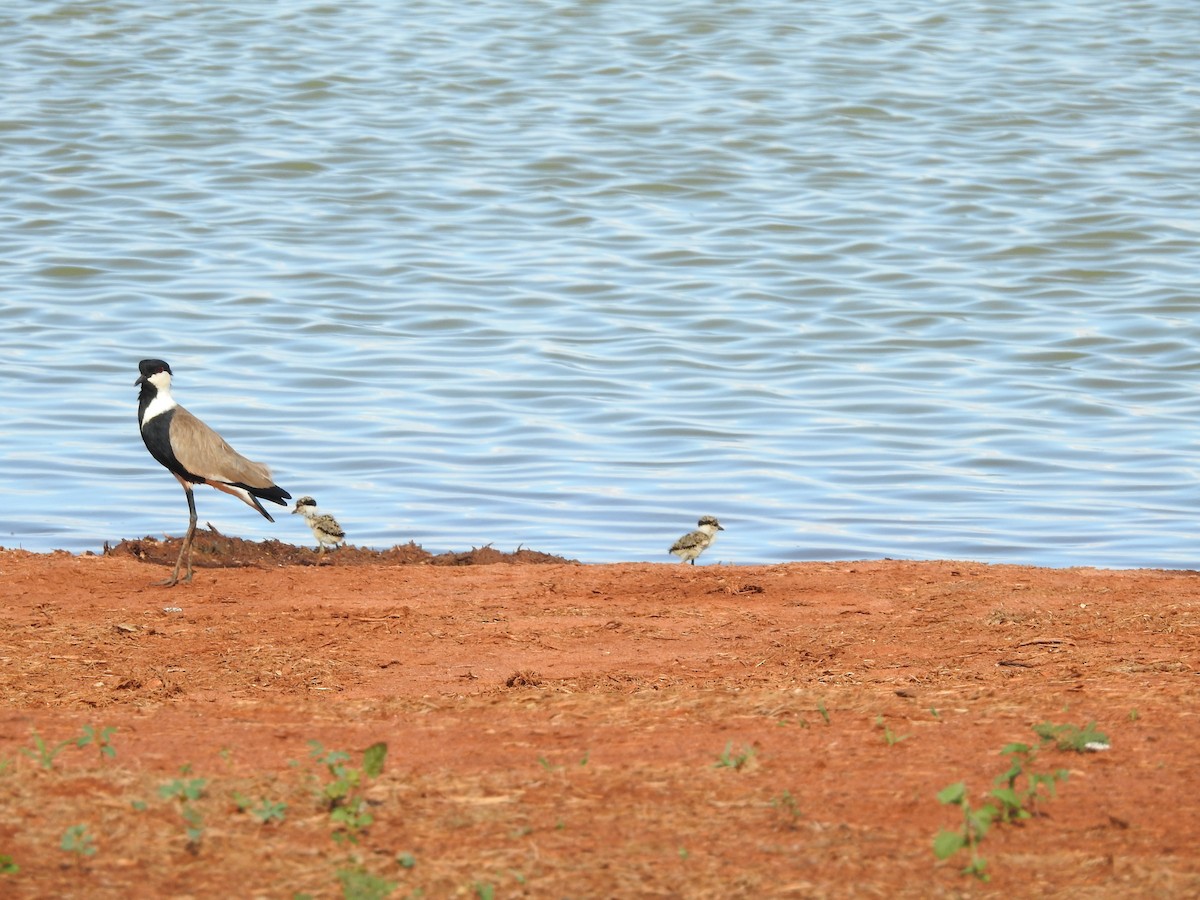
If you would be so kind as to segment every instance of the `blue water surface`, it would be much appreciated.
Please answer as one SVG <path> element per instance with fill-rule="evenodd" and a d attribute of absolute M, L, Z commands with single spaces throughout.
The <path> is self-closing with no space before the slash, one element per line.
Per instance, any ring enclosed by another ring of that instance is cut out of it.
<path fill-rule="evenodd" d="M 565 2 L 214 2 L 19 2 L 0 9 L 0 435 L 0 545 L 92 551 L 122 538 L 183 532 L 187 513 L 181 488 L 144 450 L 135 425 L 137 360 L 154 355 L 172 363 L 177 398 L 297 495 L 313 494 L 359 545 L 382 547 L 414 540 L 431 550 L 526 546 L 591 562 L 670 559 L 665 549 L 702 514 L 718 515 L 727 529 L 701 562 L 944 557 L 1054 565 L 1192 567 L 1196 557 L 1200 231 L 1197 74 L 1200 8 L 1188 3 L 874 2 L 854 4 Z M 235 500 L 207 489 L 197 494 L 201 521 L 243 537 L 310 541 L 300 516 L 269 523 Z"/>

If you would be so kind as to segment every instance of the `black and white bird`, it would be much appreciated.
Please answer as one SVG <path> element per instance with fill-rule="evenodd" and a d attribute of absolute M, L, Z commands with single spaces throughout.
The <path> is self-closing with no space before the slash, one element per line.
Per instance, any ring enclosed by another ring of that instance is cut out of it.
<path fill-rule="evenodd" d="M 345 542 L 345 533 L 333 516 L 319 511 L 315 499 L 310 496 L 301 496 L 296 502 L 291 514 L 301 514 L 305 519 L 318 543 L 318 552 L 323 554 L 327 544 L 335 548 Z"/>
<path fill-rule="evenodd" d="M 698 529 L 688 533 L 678 539 L 671 548 L 669 552 L 680 557 L 682 562 L 690 562 L 693 566 L 696 558 L 706 549 L 710 546 L 715 539 L 717 531 L 725 530 L 714 516 L 703 516 L 698 521 Z"/>
<path fill-rule="evenodd" d="M 189 526 L 171 577 L 161 584 L 171 586 L 180 581 L 180 569 L 186 556 L 186 572 L 182 579 L 186 583 L 192 579 L 191 547 L 198 520 L 192 485 L 206 484 L 237 497 L 254 508 L 271 522 L 275 521 L 258 500 L 262 499 L 285 506 L 291 494 L 274 484 L 269 467 L 241 456 L 218 434 L 176 402 L 170 393 L 172 370 L 164 360 L 146 359 L 139 362 L 140 377 L 134 383 L 140 386 L 138 417 L 142 438 L 151 455 L 176 477 L 185 491 L 189 509 Z"/>

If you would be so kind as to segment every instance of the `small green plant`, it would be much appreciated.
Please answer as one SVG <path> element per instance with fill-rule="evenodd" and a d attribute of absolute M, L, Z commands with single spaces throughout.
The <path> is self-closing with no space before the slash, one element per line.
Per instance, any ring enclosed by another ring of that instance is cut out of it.
<path fill-rule="evenodd" d="M 375 875 L 360 866 L 336 870 L 336 876 L 342 887 L 343 897 L 347 900 L 385 900 L 396 888 L 398 884 Z"/>
<path fill-rule="evenodd" d="M 387 753 L 387 743 L 379 742 L 365 749 L 361 769 L 349 766 L 350 755 L 343 751 L 328 751 L 317 741 L 310 741 L 310 757 L 326 767 L 330 778 L 322 790 L 322 796 L 330 812 L 330 818 L 335 826 L 333 837 L 339 843 L 357 844 L 361 833 L 375 821 L 362 792 L 365 779 L 378 777 L 382 772 Z"/>
<path fill-rule="evenodd" d="M 958 806 L 962 814 L 962 824 L 959 829 L 952 831 L 943 830 L 934 838 L 933 851 L 938 860 L 944 860 L 966 847 L 970 853 L 970 861 L 961 871 L 984 882 L 991 881 L 986 869 L 986 860 L 979 853 L 978 846 L 992 825 L 997 810 L 988 804 L 979 809 L 972 809 L 968 798 L 965 783 L 961 781 L 948 786 L 937 794 L 938 801 L 946 805 Z"/>
<path fill-rule="evenodd" d="M 733 744 L 729 741 L 714 767 L 719 768 L 731 768 L 739 771 L 745 767 L 756 754 L 755 749 L 751 746 L 745 746 L 735 754 L 732 750 Z"/>
<path fill-rule="evenodd" d="M 544 755 L 539 755 L 536 760 L 540 766 L 548 772 L 561 772 L 566 770 L 566 765 L 558 765 L 551 763 Z M 577 764 L 582 768 L 587 766 L 590 758 L 590 751 L 586 751 Z"/>
<path fill-rule="evenodd" d="M 71 746 L 82 748 L 95 743 L 102 758 L 115 758 L 116 752 L 110 741 L 110 736 L 116 731 L 116 727 L 108 727 L 97 731 L 94 726 L 88 725 L 83 728 L 82 736 L 61 741 L 53 745 L 47 744 L 37 731 L 33 732 L 34 749 L 22 748 L 21 753 L 38 761 L 43 769 L 52 769 L 56 758 L 62 751 Z"/>
<path fill-rule="evenodd" d="M 969 862 L 961 871 L 983 881 L 990 880 L 985 859 L 979 854 L 979 844 L 993 825 L 1013 823 L 1029 819 L 1038 814 L 1038 805 L 1044 799 L 1055 797 L 1058 783 L 1067 781 L 1069 774 L 1067 768 L 1041 773 L 1033 769 L 1039 751 L 1054 743 L 1058 749 L 1083 751 L 1096 748 L 1097 742 L 1107 749 L 1107 737 L 1094 730 L 1094 722 L 1083 728 L 1042 723 L 1033 729 L 1041 739 L 1040 744 L 1011 743 L 1002 748 L 1000 754 L 1009 757 L 1008 769 L 994 779 L 987 803 L 978 808 L 971 807 L 964 781 L 949 785 L 936 795 L 939 802 L 960 807 L 963 824 L 956 830 L 939 832 L 934 841 L 933 852 L 940 861 L 966 848 L 970 854 Z"/>
<path fill-rule="evenodd" d="M 83 824 L 77 824 L 66 829 L 60 843 L 60 849 L 66 852 L 75 854 L 77 861 L 81 862 L 85 858 L 93 856 L 96 852 L 96 848 L 93 837 L 88 833 L 87 826 Z"/>
<path fill-rule="evenodd" d="M 1082 728 L 1071 724 L 1055 725 L 1047 721 L 1034 726 L 1033 730 L 1045 743 L 1054 742 L 1058 749 L 1082 752 L 1108 749 L 1110 745 L 1108 737 L 1095 729 L 1096 722 L 1090 722 Z"/>
<path fill-rule="evenodd" d="M 277 802 L 264 798 L 259 798 L 257 807 L 252 799 L 235 791 L 232 798 L 240 813 L 248 813 L 262 824 L 267 824 L 271 822 L 283 822 L 286 817 L 287 804 L 283 802 Z"/>
<path fill-rule="evenodd" d="M 86 725 L 83 729 L 83 734 L 73 742 L 80 748 L 95 744 L 102 760 L 106 758 L 110 759 L 115 758 L 116 752 L 111 743 L 111 736 L 117 729 L 113 727 L 107 727 L 97 731 L 94 726 Z"/>
<path fill-rule="evenodd" d="M 929 711 L 934 719 L 940 721 L 941 717 L 940 712 L 936 707 L 930 707 Z"/>
<path fill-rule="evenodd" d="M 54 762 L 59 753 L 75 742 L 71 740 L 65 740 L 53 745 L 48 745 L 36 730 L 33 733 L 34 749 L 21 748 L 21 753 L 38 761 L 42 768 L 48 770 L 53 768 Z"/>
<path fill-rule="evenodd" d="M 823 700 L 818 702 L 817 709 L 818 712 L 824 721 L 826 725 L 829 725 L 831 721 L 830 715 Z"/>
<path fill-rule="evenodd" d="M 1036 813 L 1037 802 L 1042 798 L 1041 792 L 1044 787 L 1047 797 L 1052 798 L 1056 795 L 1056 782 L 1068 780 L 1069 772 L 1065 769 L 1058 769 L 1051 773 L 1041 773 L 1030 770 L 1038 749 L 1025 743 L 1010 743 L 1001 750 L 1001 754 L 1010 757 L 1009 769 L 994 779 L 994 786 L 989 796 L 999 801 L 998 818 L 1004 823 L 1032 818 Z M 1018 787 L 1018 779 L 1025 777 L 1024 787 Z"/>
<path fill-rule="evenodd" d="M 287 804 L 283 802 L 274 802 L 262 797 L 259 805 L 251 810 L 251 815 L 264 825 L 270 822 L 283 822 L 286 817 Z"/>
<path fill-rule="evenodd" d="M 402 868 L 407 869 L 411 869 L 415 867 L 416 863 L 416 857 L 411 853 L 406 852 L 396 855 L 396 863 Z"/>
<path fill-rule="evenodd" d="M 194 802 L 203 797 L 207 786 L 207 780 L 202 778 L 178 778 L 161 786 L 159 790 L 160 797 L 167 799 L 178 799 L 184 802 Z"/>
<path fill-rule="evenodd" d="M 187 845 L 190 852 L 197 853 L 204 833 L 203 816 L 194 806 L 184 805 L 181 809 L 181 814 L 186 824 Z"/>
<path fill-rule="evenodd" d="M 1134 722 L 1139 720 L 1140 716 L 1139 712 L 1137 708 L 1132 708 L 1129 713 L 1128 716 L 1129 721 Z"/>
<path fill-rule="evenodd" d="M 7 854 L 0 854 L 0 874 L 13 875 L 20 873 L 20 866 L 15 863 L 11 855 Z"/>
<path fill-rule="evenodd" d="M 495 892 L 495 886 L 487 882 L 476 881 L 473 886 L 476 896 L 481 900 L 494 900 Z"/>
<path fill-rule="evenodd" d="M 908 739 L 912 735 L 905 735 L 901 736 L 894 733 L 886 724 L 881 714 L 875 718 L 875 725 L 883 729 L 884 733 L 884 739 L 889 747 Z"/>
<path fill-rule="evenodd" d="M 203 816 L 194 804 L 203 797 L 207 786 L 207 780 L 202 778 L 184 778 L 175 779 L 159 787 L 159 795 L 164 799 L 178 801 L 181 815 L 186 825 L 187 847 L 190 852 L 197 853 L 204 833 Z M 181 774 L 186 775 L 190 773 L 190 764 L 181 768 Z"/>
<path fill-rule="evenodd" d="M 781 813 L 785 821 L 785 827 L 795 828 L 802 815 L 798 802 L 790 792 L 785 790 L 782 794 L 771 801 L 771 805 Z"/>
<path fill-rule="evenodd" d="M 799 717 L 793 720 L 785 719 L 781 719 L 776 723 L 780 727 L 786 727 L 794 724 L 795 725 L 802 729 L 807 729 L 811 726 L 808 720 L 802 717 Z"/>

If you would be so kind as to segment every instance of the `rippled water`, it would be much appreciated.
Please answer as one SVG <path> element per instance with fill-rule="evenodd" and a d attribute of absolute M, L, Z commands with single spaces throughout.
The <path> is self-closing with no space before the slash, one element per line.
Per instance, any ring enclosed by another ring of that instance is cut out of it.
<path fill-rule="evenodd" d="M 136 361 L 150 355 L 171 361 L 177 397 L 250 457 L 270 462 L 285 489 L 314 495 L 361 545 L 419 542 L 431 550 L 524 545 L 589 561 L 669 560 L 664 549 L 706 512 L 728 528 L 703 562 L 876 557 L 955 557 L 1048 564 L 1192 566 L 1196 561 L 1200 229 L 1197 77 L 1200 7 L 1174 2 L 721 3 L 517 2 L 56 3 L 27 0 L 0 9 L 0 314 L 0 543 L 32 549 L 98 549 L 105 540 L 183 531 L 187 508 L 177 483 L 146 454 L 136 430 Z M 199 518 L 232 535 L 307 540 L 299 516 L 269 524 L 232 498 L 202 489 Z"/>

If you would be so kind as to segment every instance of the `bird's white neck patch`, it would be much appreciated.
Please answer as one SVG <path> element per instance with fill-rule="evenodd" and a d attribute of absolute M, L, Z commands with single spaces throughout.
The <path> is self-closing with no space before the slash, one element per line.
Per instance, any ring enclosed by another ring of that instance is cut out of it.
<path fill-rule="evenodd" d="M 178 405 L 170 392 L 171 378 L 170 374 L 164 371 L 151 376 L 148 380 L 156 389 L 156 394 L 147 407 L 142 422 L 143 425 L 158 415 L 170 411 Z"/>

